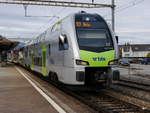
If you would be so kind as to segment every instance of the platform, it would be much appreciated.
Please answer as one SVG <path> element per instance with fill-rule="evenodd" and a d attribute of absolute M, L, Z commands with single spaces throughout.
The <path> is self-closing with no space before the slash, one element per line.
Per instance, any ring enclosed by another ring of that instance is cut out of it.
<path fill-rule="evenodd" d="M 86 105 L 75 98 L 62 91 L 58 88 L 53 86 L 53 85 L 37 76 L 37 75 L 28 71 L 24 68 L 8 63 L 4 66 L 0 68 L 0 113 L 59 113 L 95 113 L 95 110 Z"/>
<path fill-rule="evenodd" d="M 55 110 L 51 104 L 47 102 L 47 100 L 34 89 L 30 83 L 20 74 L 12 64 L 10 64 L 6 66 L 8 67 L 0 67 L 0 113 L 55 113 L 59 112 Z"/>

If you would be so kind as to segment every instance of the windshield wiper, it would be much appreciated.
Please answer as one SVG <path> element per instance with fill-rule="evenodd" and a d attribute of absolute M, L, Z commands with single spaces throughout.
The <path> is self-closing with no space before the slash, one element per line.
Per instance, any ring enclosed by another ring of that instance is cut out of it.
<path fill-rule="evenodd" d="M 104 49 L 107 50 L 113 49 L 113 47 L 109 46 L 104 46 Z"/>

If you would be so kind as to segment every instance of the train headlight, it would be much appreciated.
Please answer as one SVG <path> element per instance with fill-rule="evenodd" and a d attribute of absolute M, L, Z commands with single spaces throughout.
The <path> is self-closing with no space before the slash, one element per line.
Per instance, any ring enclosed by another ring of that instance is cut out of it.
<path fill-rule="evenodd" d="M 118 65 L 118 60 L 112 60 L 114 61 L 109 61 L 108 65 Z"/>
<path fill-rule="evenodd" d="M 90 64 L 86 61 L 78 60 L 76 60 L 76 64 L 78 65 L 81 65 L 86 66 Z"/>

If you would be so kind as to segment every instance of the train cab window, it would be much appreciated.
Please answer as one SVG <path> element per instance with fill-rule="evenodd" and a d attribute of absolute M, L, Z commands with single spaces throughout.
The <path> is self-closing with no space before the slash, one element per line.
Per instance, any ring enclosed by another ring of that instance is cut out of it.
<path fill-rule="evenodd" d="M 63 34 L 64 35 L 60 35 L 59 38 L 59 50 L 68 50 L 69 46 L 67 36 Z"/>
<path fill-rule="evenodd" d="M 79 44 L 79 49 L 88 51 L 97 52 L 102 52 L 110 50 L 113 50 L 114 48 L 112 35 L 111 34 L 107 24 L 103 18 L 101 16 L 88 14 L 82 15 L 84 14 L 77 14 L 75 18 L 75 23 L 77 36 L 78 46 Z"/>

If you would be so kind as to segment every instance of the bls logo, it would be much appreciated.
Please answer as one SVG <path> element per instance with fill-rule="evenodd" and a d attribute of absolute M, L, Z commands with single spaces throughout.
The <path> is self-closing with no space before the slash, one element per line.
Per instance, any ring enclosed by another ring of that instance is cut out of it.
<path fill-rule="evenodd" d="M 104 61 L 107 60 L 103 57 L 95 57 L 94 56 L 93 61 Z"/>

